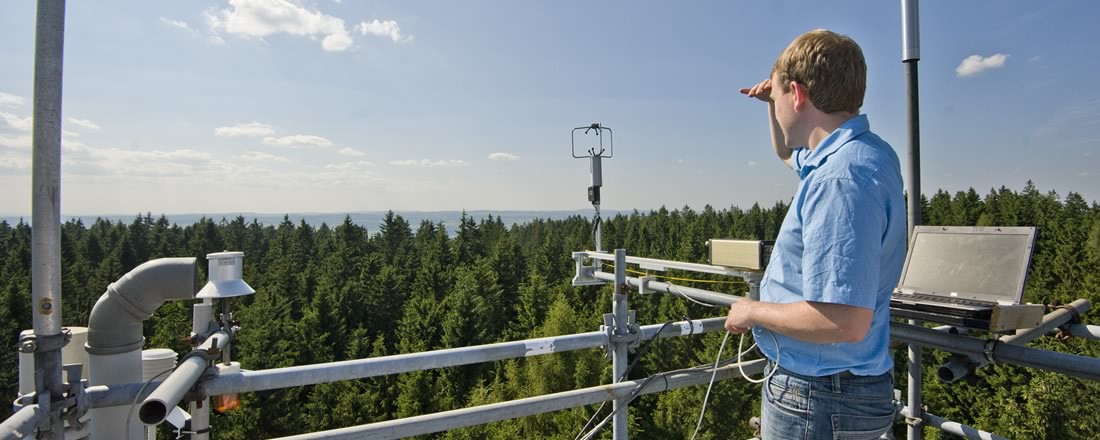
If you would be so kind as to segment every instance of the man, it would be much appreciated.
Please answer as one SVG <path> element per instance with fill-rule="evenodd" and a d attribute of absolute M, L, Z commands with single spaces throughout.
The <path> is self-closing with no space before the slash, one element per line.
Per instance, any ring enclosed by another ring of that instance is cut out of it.
<path fill-rule="evenodd" d="M 769 79 L 740 92 L 767 102 L 773 144 L 778 157 L 799 174 L 799 186 L 781 228 L 762 284 L 760 301 L 743 300 L 731 305 L 725 325 L 730 332 L 743 333 L 751 329 L 774 374 L 763 386 L 761 429 L 764 439 L 873 439 L 890 429 L 894 415 L 892 361 L 889 349 L 889 299 L 900 275 L 906 247 L 906 215 L 899 161 L 891 146 L 870 131 L 867 116 L 859 114 L 866 87 L 866 65 L 860 48 L 852 39 L 826 30 L 816 30 L 799 36 L 778 57 Z"/>

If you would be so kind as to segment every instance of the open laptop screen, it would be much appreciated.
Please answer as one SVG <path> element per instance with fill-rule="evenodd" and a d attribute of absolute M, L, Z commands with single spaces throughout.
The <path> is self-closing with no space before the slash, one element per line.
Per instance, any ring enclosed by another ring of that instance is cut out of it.
<path fill-rule="evenodd" d="M 1030 259 L 1035 229 L 1031 227 L 946 227 L 916 226 L 899 285 L 899 289 L 919 293 L 992 302 L 1003 301 L 1020 302 Z"/>

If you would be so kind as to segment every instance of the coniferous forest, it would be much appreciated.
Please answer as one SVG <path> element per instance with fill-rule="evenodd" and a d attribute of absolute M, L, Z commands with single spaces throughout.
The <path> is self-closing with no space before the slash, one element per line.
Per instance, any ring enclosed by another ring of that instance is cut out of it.
<path fill-rule="evenodd" d="M 492 216 L 479 219 L 464 216 L 455 232 L 429 220 L 414 226 L 391 212 L 380 225 L 342 224 L 313 226 L 288 220 L 270 226 L 243 218 L 203 219 L 191 225 L 170 224 L 164 216 L 139 215 L 129 223 L 69 221 L 62 226 L 62 277 L 64 325 L 85 326 L 92 306 L 109 284 L 144 261 L 162 257 L 197 256 L 205 279 L 207 252 L 244 251 L 244 278 L 257 293 L 233 301 L 242 328 L 232 354 L 247 369 L 254 370 L 389 355 L 597 330 L 611 306 L 611 286 L 572 288 L 573 264 L 569 252 L 593 249 L 592 219 L 579 217 L 511 226 Z M 244 394 L 241 410 L 212 417 L 214 439 L 266 438 L 375 422 L 609 383 L 612 365 L 600 349 L 591 349 L 536 357 L 297 388 Z M 925 225 L 1037 226 L 1038 230 L 1025 301 L 1048 304 L 1085 298 L 1100 306 L 1100 206 L 1074 194 L 1043 193 L 1029 182 L 1023 190 L 994 189 L 984 196 L 972 189 L 951 194 L 942 190 L 922 200 Z M 924 401 L 932 413 L 1011 438 L 1050 439 L 1095 438 L 1100 429 L 1099 383 L 1019 367 L 994 365 L 981 369 L 973 380 L 947 385 L 937 382 L 934 370 L 948 355 L 925 349 Z M 780 202 L 771 207 L 680 209 L 621 214 L 603 220 L 604 249 L 626 248 L 630 255 L 705 263 L 705 241 L 710 238 L 774 239 L 789 204 Z M 31 226 L 0 222 L 0 324 L 8 348 L 0 351 L 0 395 L 15 399 L 17 384 L 15 341 L 20 330 L 30 328 Z M 690 438 L 706 389 L 705 385 L 639 397 L 630 407 L 630 436 L 640 439 Z M 596 407 L 591 406 L 441 433 L 431 438 L 464 439 L 574 438 Z M 715 383 L 699 438 L 749 438 L 748 421 L 759 409 L 759 386 L 736 380 Z M 714 362 L 723 334 L 656 340 L 631 373 L 631 378 Z M 631 294 L 629 301 L 642 325 L 725 315 L 723 310 L 696 305 L 668 295 Z M 190 332 L 191 301 L 166 302 L 145 325 L 148 348 L 167 347 L 182 353 L 190 349 L 179 341 Z M 1100 358 L 1100 342 L 1046 337 L 1032 342 L 1031 346 Z M 695 285 L 702 288 L 741 294 L 746 290 L 740 283 Z M 904 390 L 904 350 L 897 351 L 897 384 Z M 1100 324 L 1096 312 L 1083 316 L 1085 323 Z M 10 406 L 0 404 L 0 418 L 10 416 Z M 928 428 L 927 438 L 941 438 L 941 432 Z"/>

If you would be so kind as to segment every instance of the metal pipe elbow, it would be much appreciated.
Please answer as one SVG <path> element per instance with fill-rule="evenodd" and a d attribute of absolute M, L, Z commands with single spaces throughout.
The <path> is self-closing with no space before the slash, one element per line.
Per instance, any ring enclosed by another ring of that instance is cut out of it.
<path fill-rule="evenodd" d="M 110 285 L 94 306 L 89 317 L 87 351 L 93 354 L 109 354 L 126 352 L 141 348 L 144 343 L 143 331 L 143 321 L 151 317 L 158 307 L 168 300 L 192 299 L 200 287 L 196 257 L 162 258 L 141 264 Z"/>

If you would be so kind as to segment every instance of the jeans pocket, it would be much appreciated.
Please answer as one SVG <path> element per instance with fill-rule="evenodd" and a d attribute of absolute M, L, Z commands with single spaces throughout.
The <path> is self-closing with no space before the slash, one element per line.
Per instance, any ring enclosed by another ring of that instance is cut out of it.
<path fill-rule="evenodd" d="M 804 417 L 809 413 L 809 384 L 790 377 L 785 375 L 775 374 L 764 385 L 765 396 L 771 404 L 778 409 L 793 415 Z"/>
<path fill-rule="evenodd" d="M 833 436 L 834 440 L 869 440 L 878 438 L 891 428 L 894 418 L 893 414 L 878 416 L 860 416 L 840 414 L 835 414 L 831 416 L 832 420 Z"/>

